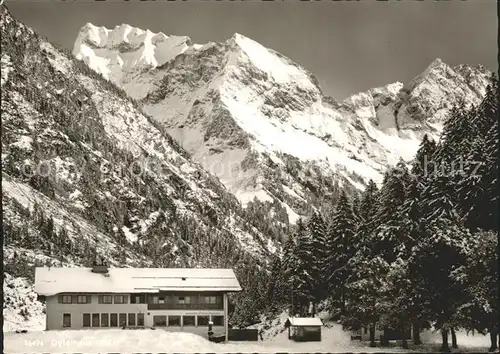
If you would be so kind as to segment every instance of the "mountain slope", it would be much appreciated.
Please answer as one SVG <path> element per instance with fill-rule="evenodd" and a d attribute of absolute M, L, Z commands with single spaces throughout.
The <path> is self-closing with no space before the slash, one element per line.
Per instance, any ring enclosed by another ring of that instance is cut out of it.
<path fill-rule="evenodd" d="M 193 44 L 188 37 L 167 36 L 123 25 L 108 29 L 87 24 L 80 31 L 74 45 L 73 54 L 122 88 L 132 97 L 141 102 L 143 110 L 163 125 L 204 168 L 218 176 L 224 185 L 244 204 L 254 199 L 281 204 L 286 209 L 290 221 L 294 222 L 299 215 L 307 214 L 309 203 L 317 206 L 335 199 L 336 184 L 362 190 L 370 178 L 379 183 L 387 166 L 393 165 L 401 158 L 409 162 L 413 157 L 424 134 L 437 138 L 447 113 L 453 104 L 462 98 L 469 104 L 477 104 L 483 96 L 489 73 L 481 67 L 459 66 L 453 69 L 438 59 L 406 87 L 399 82 L 354 95 L 341 103 L 325 96 L 312 74 L 282 55 L 238 34 L 221 43 Z"/>
<path fill-rule="evenodd" d="M 160 127 L 149 117 L 145 116 L 123 92 L 67 53 L 57 49 L 30 29 L 13 18 L 5 7 L 1 5 L 2 71 L 2 195 L 5 268 L 9 275 L 10 293 L 19 294 L 26 281 L 31 284 L 35 265 L 52 264 L 76 265 L 92 263 L 96 254 L 103 256 L 113 265 L 130 265 L 235 267 L 240 276 L 249 272 L 265 272 L 270 255 L 279 251 L 279 244 L 272 240 L 266 230 L 249 224 L 239 203 L 216 178 L 208 173 L 198 164 Z M 17 313 L 16 301 L 5 304 L 10 313 Z M 6 320 L 13 323 L 19 320 L 15 317 Z"/>

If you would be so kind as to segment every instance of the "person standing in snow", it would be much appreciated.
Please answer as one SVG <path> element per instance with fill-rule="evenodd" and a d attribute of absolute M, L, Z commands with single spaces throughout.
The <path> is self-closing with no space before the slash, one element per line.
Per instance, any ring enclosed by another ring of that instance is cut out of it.
<path fill-rule="evenodd" d="M 209 321 L 208 326 L 208 334 L 209 340 L 213 335 L 214 333 L 212 329 L 213 323 L 212 321 Z"/>
<path fill-rule="evenodd" d="M 263 341 L 263 330 L 264 332 L 263 328 L 261 328 L 258 333 L 259 335 L 260 340 Z"/>

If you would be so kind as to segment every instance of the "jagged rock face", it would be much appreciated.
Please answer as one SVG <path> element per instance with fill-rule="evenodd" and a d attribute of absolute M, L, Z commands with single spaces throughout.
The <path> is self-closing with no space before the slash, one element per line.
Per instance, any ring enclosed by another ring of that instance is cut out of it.
<path fill-rule="evenodd" d="M 397 114 L 397 119 L 401 129 L 420 129 L 422 123 L 426 123 L 440 127 L 446 118 L 450 108 L 460 100 L 464 100 L 466 104 L 478 104 L 484 96 L 486 87 L 489 81 L 490 72 L 480 67 L 473 67 L 466 65 L 460 65 L 454 68 L 451 67 L 438 58 L 419 75 L 410 82 L 407 92 L 403 92 L 399 98 Z"/>
<path fill-rule="evenodd" d="M 370 178 L 379 183 L 387 166 L 395 164 L 401 157 L 408 162 L 412 159 L 424 134 L 429 134 L 437 140 L 444 119 L 451 106 L 462 98 L 468 103 L 478 103 L 484 93 L 489 73 L 482 68 L 464 65 L 452 68 L 437 59 L 405 88 L 403 84 L 398 82 L 356 94 L 341 102 L 325 96 L 313 75 L 284 56 L 241 35 L 236 34 L 225 42 L 197 45 L 186 39 L 182 51 L 166 48 L 162 56 L 171 60 L 147 67 L 130 63 L 123 64 L 128 69 L 118 73 L 111 64 L 100 70 L 115 74 L 107 76 L 119 85 L 131 96 L 141 101 L 143 109 L 164 125 L 173 136 L 208 170 L 213 173 L 244 203 L 255 197 L 264 200 L 278 199 L 287 209 L 292 219 L 304 212 L 306 203 L 314 203 L 328 195 L 329 182 L 317 181 L 333 181 L 362 190 Z M 86 26 L 80 32 L 72 53 L 94 68 L 99 66 L 103 58 L 116 57 L 123 58 L 131 52 L 121 52 L 113 40 L 113 46 L 105 46 L 89 55 L 86 44 L 95 34 L 95 27 Z M 122 38 L 123 26 L 110 30 L 104 29 L 99 32 L 110 38 Z M 149 33 L 134 28 L 133 33 Z M 100 38 L 99 43 L 106 43 L 110 39 Z M 136 56 L 145 51 L 137 49 Z M 156 38 L 152 33 L 146 38 Z"/>

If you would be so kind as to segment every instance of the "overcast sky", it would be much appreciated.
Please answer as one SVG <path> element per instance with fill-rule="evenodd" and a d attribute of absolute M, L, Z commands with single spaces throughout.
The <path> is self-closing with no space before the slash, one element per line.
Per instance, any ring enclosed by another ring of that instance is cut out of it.
<path fill-rule="evenodd" d="M 281 53 L 305 67 L 318 78 L 325 93 L 341 100 L 351 94 L 396 81 L 408 82 L 437 57 L 449 64 L 482 64 L 491 70 L 497 70 L 497 19 L 496 2 L 492 0 L 444 1 L 401 1 L 377 2 L 368 0 L 356 2 L 332 2 L 325 0 L 318 2 L 301 2 L 290 0 L 279 2 L 246 1 L 222 2 L 197 0 L 169 2 L 163 0 L 141 2 L 137 0 L 96 2 L 92 1 L 6 0 L 6 4 L 13 15 L 49 39 L 71 49 L 79 29 L 87 22 L 100 26 L 113 27 L 123 23 L 157 32 L 161 31 L 168 35 L 187 35 L 196 43 L 225 40 L 237 32 Z"/>

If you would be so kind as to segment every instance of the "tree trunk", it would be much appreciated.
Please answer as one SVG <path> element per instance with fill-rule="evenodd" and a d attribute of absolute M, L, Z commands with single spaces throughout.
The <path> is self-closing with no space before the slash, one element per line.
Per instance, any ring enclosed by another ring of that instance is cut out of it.
<path fill-rule="evenodd" d="M 413 344 L 418 345 L 422 344 L 422 342 L 420 338 L 420 327 L 418 322 L 416 320 L 413 324 L 412 329 Z"/>
<path fill-rule="evenodd" d="M 408 349 L 408 344 L 406 335 L 407 333 L 407 327 L 408 323 L 404 320 L 403 315 L 400 319 L 401 327 L 402 342 L 402 346 L 404 349 Z"/>
<path fill-rule="evenodd" d="M 402 341 L 402 345 L 403 349 L 407 349 L 409 348 L 408 343 L 406 338 L 405 337 Z"/>
<path fill-rule="evenodd" d="M 369 328 L 370 346 L 370 347 L 374 347 L 376 346 L 375 341 L 375 323 L 371 323 Z"/>
<path fill-rule="evenodd" d="M 407 333 L 406 329 L 406 325 L 403 325 L 401 330 L 403 338 L 402 341 L 402 345 L 403 349 L 408 349 L 408 344 L 406 335 Z"/>
<path fill-rule="evenodd" d="M 341 287 L 340 292 L 340 303 L 341 309 L 340 314 L 342 319 L 343 314 L 344 316 L 345 310 L 345 304 L 344 295 L 344 291 L 343 287 Z"/>
<path fill-rule="evenodd" d="M 443 329 L 441 330 L 442 338 L 442 345 L 440 351 L 443 352 L 451 352 L 450 348 L 448 344 L 448 331 L 447 329 Z"/>
<path fill-rule="evenodd" d="M 493 352 L 497 350 L 499 346 L 497 345 L 497 341 L 498 331 L 496 328 L 492 328 L 491 330 L 490 328 L 490 334 L 491 346 L 489 349 L 490 352 Z"/>
<path fill-rule="evenodd" d="M 383 347 L 389 346 L 389 341 L 387 335 L 387 326 L 384 326 L 383 329 L 383 335 L 381 335 L 380 342 L 381 342 L 381 346 L 385 346 Z"/>
<path fill-rule="evenodd" d="M 456 332 L 455 334 L 455 330 L 452 326 L 451 330 L 452 344 L 452 348 L 458 348 L 457 341 Z"/>

